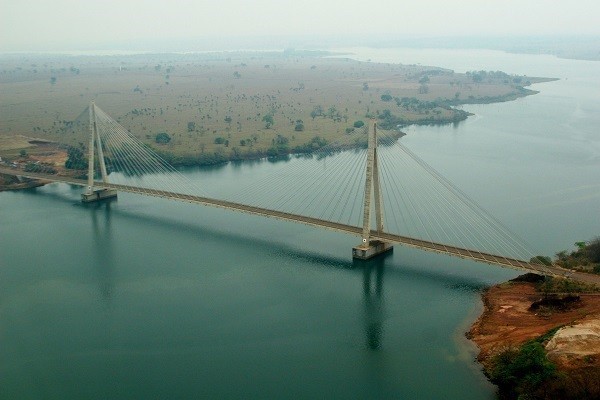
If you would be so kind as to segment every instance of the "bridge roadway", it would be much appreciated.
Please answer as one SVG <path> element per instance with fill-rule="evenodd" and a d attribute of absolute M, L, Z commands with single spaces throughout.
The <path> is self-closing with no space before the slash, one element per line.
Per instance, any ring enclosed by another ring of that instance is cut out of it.
<path fill-rule="evenodd" d="M 95 187 L 145 195 L 204 205 L 273 218 L 324 228 L 357 236 L 362 236 L 362 227 L 348 225 L 319 219 L 222 200 L 199 196 L 111 183 L 95 182 Z M 486 263 L 548 275 L 565 276 L 581 281 L 600 284 L 600 278 L 589 274 L 580 274 L 555 266 L 543 266 L 525 261 L 443 244 L 389 233 L 372 230 L 371 235 L 372 240 L 379 240 L 390 243 L 395 243 L 428 251 L 435 252 Z M 30 178 L 56 182 L 61 182 L 87 187 L 87 181 L 71 177 L 55 175 L 50 175 L 0 167 L 0 174 L 15 175 Z"/>

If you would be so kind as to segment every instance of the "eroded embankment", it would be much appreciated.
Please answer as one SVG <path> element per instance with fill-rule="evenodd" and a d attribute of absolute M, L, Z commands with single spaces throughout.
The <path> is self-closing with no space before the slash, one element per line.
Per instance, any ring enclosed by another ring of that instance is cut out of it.
<path fill-rule="evenodd" d="M 600 293 L 564 293 L 556 295 L 542 292 L 539 283 L 516 280 L 491 287 L 483 293 L 484 311 L 467 333 L 467 337 L 476 343 L 480 350 L 477 358 L 492 381 L 500 386 L 500 397 L 505 398 L 515 398 L 524 391 L 532 398 L 597 398 L 600 394 Z M 523 353 L 536 347 L 546 369 L 542 371 L 539 366 L 528 362 L 534 357 Z M 502 382 L 509 383 L 509 388 L 502 388 Z M 521 358 L 527 360 L 525 364 L 519 364 Z"/>

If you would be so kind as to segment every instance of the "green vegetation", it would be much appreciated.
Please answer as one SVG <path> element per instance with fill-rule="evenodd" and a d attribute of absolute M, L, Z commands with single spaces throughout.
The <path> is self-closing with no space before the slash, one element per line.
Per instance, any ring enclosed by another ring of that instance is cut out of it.
<path fill-rule="evenodd" d="M 537 395 L 538 390 L 547 382 L 555 377 L 556 373 L 556 366 L 547 359 L 543 343 L 553 335 L 556 329 L 537 339 L 529 341 L 518 348 L 509 348 L 503 351 L 494 357 L 491 362 L 491 367 L 489 371 L 489 377 L 492 382 L 498 386 L 501 398 L 506 399 L 530 399 L 539 398 Z"/>
<path fill-rule="evenodd" d="M 564 250 L 557 253 L 555 263 L 561 267 L 575 270 L 595 273 L 600 275 L 600 237 L 597 237 L 587 242 L 575 242 L 576 250 L 570 252 Z"/>
<path fill-rule="evenodd" d="M 309 153 L 319 149 L 327 145 L 328 141 L 318 136 L 314 136 L 308 143 L 301 145 L 296 146 L 292 149 L 294 153 Z"/>
<path fill-rule="evenodd" d="M 548 266 L 550 266 L 552 265 L 552 261 L 550 257 L 546 256 L 539 255 L 534 257 L 533 256 L 530 260 L 530 263 L 533 264 L 540 264 Z"/>
<path fill-rule="evenodd" d="M 542 281 L 537 283 L 536 286 L 537 291 L 541 292 L 546 296 L 553 293 L 565 293 L 569 294 L 582 293 L 591 293 L 600 292 L 600 288 L 596 285 L 590 284 L 569 279 L 547 277 Z"/>
<path fill-rule="evenodd" d="M 268 129 L 274 124 L 273 114 L 267 114 L 263 116 L 262 120 L 265 124 L 265 128 Z"/>
<path fill-rule="evenodd" d="M 45 173 L 48 174 L 56 174 L 57 170 L 51 166 L 43 164 L 37 163 L 29 162 L 25 165 L 24 170 L 27 172 Z"/>
<path fill-rule="evenodd" d="M 166 144 L 170 142 L 171 140 L 171 138 L 169 134 L 165 132 L 160 132 L 162 133 L 158 133 L 155 137 L 155 142 L 161 144 Z"/>
<path fill-rule="evenodd" d="M 486 372 L 491 381 L 499 387 L 499 398 L 505 400 L 571 400 L 594 399 L 600 398 L 600 382 L 598 378 L 598 368 L 593 366 L 570 370 L 568 374 L 558 372 L 555 364 L 548 360 L 544 346 L 561 327 L 556 327 L 537 338 L 529 341 L 518 347 L 511 347 L 504 350 L 491 359 L 491 363 Z"/>
<path fill-rule="evenodd" d="M 69 146 L 67 149 L 67 159 L 65 162 L 65 168 L 69 169 L 82 170 L 88 167 L 88 162 L 87 158 L 84 154 L 82 148 L 78 147 Z"/>

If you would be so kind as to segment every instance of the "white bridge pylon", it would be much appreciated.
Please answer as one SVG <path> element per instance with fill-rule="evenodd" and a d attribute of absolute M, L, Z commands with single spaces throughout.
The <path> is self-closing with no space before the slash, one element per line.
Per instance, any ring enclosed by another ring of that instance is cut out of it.
<path fill-rule="evenodd" d="M 371 199 L 373 198 L 375 205 L 376 231 L 379 235 L 383 233 L 383 197 L 381 191 L 377 149 L 378 144 L 377 133 L 377 124 L 375 120 L 371 118 L 368 133 L 368 146 L 364 198 L 363 226 L 362 229 L 362 244 L 353 248 L 353 257 L 360 259 L 368 259 L 378 255 L 393 250 L 392 245 L 378 240 L 371 240 Z"/>
<path fill-rule="evenodd" d="M 106 184 L 109 183 L 102 146 L 102 144 L 98 130 L 96 115 L 96 107 L 94 102 L 92 101 L 89 107 L 89 116 L 90 122 L 89 126 L 90 132 L 90 137 L 88 151 L 88 184 L 86 190 L 82 195 L 82 202 L 92 202 L 109 198 L 113 198 L 117 196 L 117 191 L 113 189 L 101 188 L 95 188 L 94 185 L 95 163 L 94 156 L 97 149 L 102 181 Z"/>

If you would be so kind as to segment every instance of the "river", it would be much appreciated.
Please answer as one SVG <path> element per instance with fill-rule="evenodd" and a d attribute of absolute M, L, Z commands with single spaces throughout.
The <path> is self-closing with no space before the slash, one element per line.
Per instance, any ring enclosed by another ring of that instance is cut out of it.
<path fill-rule="evenodd" d="M 474 349 L 462 335 L 481 309 L 479 290 L 517 275 L 514 271 L 397 247 L 392 256 L 363 265 L 351 262 L 350 249 L 359 239 L 300 225 L 164 200 L 120 193 L 116 202 L 87 206 L 79 203 L 80 188 L 54 184 L 31 190 L 0 193 L 0 399 L 211 398 L 320 398 L 493 399 L 494 391 L 474 361 Z M 461 71 L 484 69 L 562 78 L 534 87 L 542 93 L 503 104 L 463 106 L 476 115 L 455 126 L 411 127 L 401 141 L 541 252 L 547 255 L 599 234 L 600 164 L 600 112 L 598 63 L 474 50 L 465 51 L 352 49 L 356 58 L 375 61 L 431 64 Z M 217 192 L 220 184 L 270 174 L 276 166 L 268 162 L 252 162 L 186 172 L 192 180 L 211 183 Z"/>

